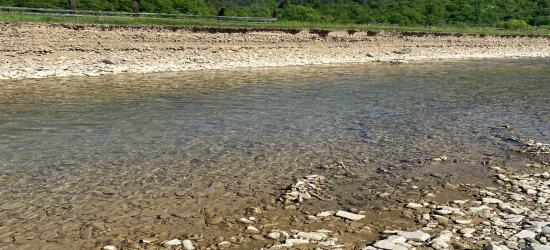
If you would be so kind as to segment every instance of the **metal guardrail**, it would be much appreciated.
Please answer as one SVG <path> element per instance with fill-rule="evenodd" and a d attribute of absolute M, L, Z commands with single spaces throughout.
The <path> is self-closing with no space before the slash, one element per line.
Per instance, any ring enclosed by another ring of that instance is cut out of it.
<path fill-rule="evenodd" d="M 95 17 L 118 18 L 131 18 L 127 16 L 107 16 L 110 15 L 129 15 L 135 17 L 141 17 L 145 18 L 154 17 L 172 17 L 195 18 L 210 18 L 218 20 L 227 20 L 250 21 L 256 21 L 273 22 L 277 21 L 277 12 L 275 9 L 273 18 L 255 17 L 238 17 L 218 15 L 218 16 L 189 15 L 181 14 L 150 13 L 142 12 L 136 12 L 135 7 L 133 12 L 126 12 L 104 11 L 77 10 L 61 9 L 36 8 L 16 7 L 12 7 L 0 6 L 0 9 L 9 10 L 26 11 L 28 12 L 18 12 L 18 14 L 40 15 L 53 16 L 82 17 L 89 17 L 94 15 L 81 15 L 78 13 L 85 14 L 91 14 L 102 15 Z M 57 13 L 43 13 L 29 12 L 27 11 L 50 12 L 59 12 Z M 225 9 L 222 9 L 221 13 L 222 15 Z M 67 14 L 61 14 L 63 13 L 69 13 Z M 0 12 L 1 13 L 7 13 L 5 12 Z"/>

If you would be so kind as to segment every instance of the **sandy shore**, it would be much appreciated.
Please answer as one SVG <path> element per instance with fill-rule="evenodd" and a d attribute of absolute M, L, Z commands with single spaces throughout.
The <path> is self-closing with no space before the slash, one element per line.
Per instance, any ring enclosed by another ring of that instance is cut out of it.
<path fill-rule="evenodd" d="M 0 79 L 14 79 L 77 76 L 97 76 L 105 74 L 136 73 L 195 70 L 317 64 L 361 62 L 402 62 L 411 60 L 522 57 L 545 57 L 550 55 L 550 36 L 526 35 L 521 36 L 501 35 L 490 35 L 389 31 L 269 29 L 259 28 L 231 28 L 135 26 L 62 24 L 26 23 L 0 23 Z"/>

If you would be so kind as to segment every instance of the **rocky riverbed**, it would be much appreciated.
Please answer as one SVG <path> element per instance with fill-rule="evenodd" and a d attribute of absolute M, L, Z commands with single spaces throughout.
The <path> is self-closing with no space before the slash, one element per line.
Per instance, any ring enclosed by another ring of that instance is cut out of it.
<path fill-rule="evenodd" d="M 226 28 L 157 26 L 134 26 L 31 23 L 0 23 L 0 80 L 14 79 L 77 76 L 94 76 L 129 73 L 144 73 L 174 71 L 315 64 L 363 62 L 385 62 L 402 63 L 412 60 L 521 57 L 545 57 L 550 55 L 550 37 L 545 35 L 488 35 L 418 32 L 304 29 Z"/>

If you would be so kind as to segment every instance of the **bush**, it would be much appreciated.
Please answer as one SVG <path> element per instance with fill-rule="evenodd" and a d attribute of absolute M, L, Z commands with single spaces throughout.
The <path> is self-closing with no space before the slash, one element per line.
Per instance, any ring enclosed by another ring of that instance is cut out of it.
<path fill-rule="evenodd" d="M 521 29 L 529 29 L 531 26 L 527 24 L 524 20 L 511 20 L 501 23 L 501 26 L 506 29 L 512 29 L 510 30 Z"/>
<path fill-rule="evenodd" d="M 316 10 L 310 7 L 306 7 L 299 5 L 290 5 L 288 8 L 281 11 L 281 19 L 284 20 L 294 21 L 307 22 L 320 22 L 322 19 L 322 15 Z"/>

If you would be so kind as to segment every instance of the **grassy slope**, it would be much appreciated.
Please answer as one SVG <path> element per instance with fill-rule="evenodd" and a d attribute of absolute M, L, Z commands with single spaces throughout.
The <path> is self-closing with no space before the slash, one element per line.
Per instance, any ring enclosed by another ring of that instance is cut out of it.
<path fill-rule="evenodd" d="M 22 14 L 0 13 L 0 22 L 32 22 L 65 23 L 97 24 L 134 25 L 138 24 L 151 25 L 174 25 L 197 26 L 237 27 L 258 27 L 281 28 L 310 28 L 333 29 L 348 29 L 371 30 L 391 30 L 414 31 L 465 33 L 488 34 L 512 34 L 516 35 L 525 34 L 550 34 L 550 31 L 525 31 L 503 30 L 472 28 L 435 28 L 396 26 L 380 26 L 360 24 L 347 24 L 317 23 L 291 22 L 286 21 L 270 22 L 265 22 L 227 21 L 218 21 L 210 19 L 200 19 L 188 18 L 182 19 L 160 18 L 156 19 L 146 18 L 136 18 L 132 17 L 120 18 L 96 17 L 74 17 L 52 16 L 26 15 Z"/>

